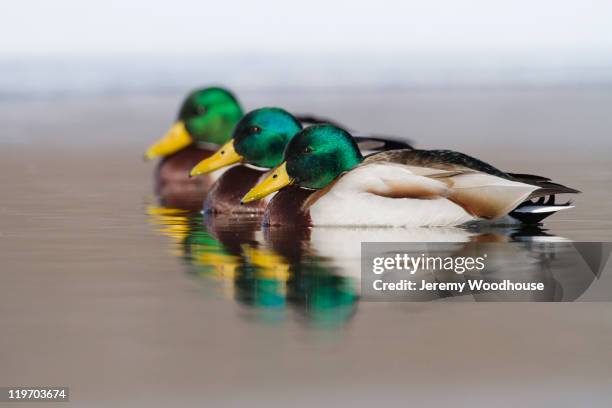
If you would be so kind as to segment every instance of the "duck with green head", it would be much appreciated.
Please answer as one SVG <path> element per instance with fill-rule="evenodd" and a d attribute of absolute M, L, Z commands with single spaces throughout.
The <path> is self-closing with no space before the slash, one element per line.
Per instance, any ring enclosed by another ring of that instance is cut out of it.
<path fill-rule="evenodd" d="M 213 180 L 209 177 L 197 179 L 190 179 L 186 174 L 196 163 L 209 156 L 220 146 L 231 138 L 232 130 L 243 114 L 242 108 L 234 95 L 226 89 L 215 87 L 210 87 L 192 91 L 185 99 L 179 111 L 176 121 L 164 137 L 150 147 L 144 155 L 147 160 L 162 158 L 155 172 L 155 191 L 160 197 L 163 204 L 167 206 L 190 209 L 199 209 L 204 198 Z"/>
<path fill-rule="evenodd" d="M 240 200 L 259 180 L 268 170 L 277 166 L 282 162 L 285 149 L 293 137 L 304 128 L 302 123 L 290 113 L 280 108 L 272 107 L 266 107 L 250 111 L 239 121 L 234 130 L 231 139 L 220 148 L 216 153 L 197 164 L 190 172 L 190 176 L 196 176 L 204 174 L 238 163 L 254 166 L 261 170 L 249 177 L 244 177 L 239 181 L 230 183 L 226 180 L 231 173 L 232 169 L 227 172 L 215 183 L 206 199 L 204 208 L 205 212 L 263 212 L 266 204 L 262 202 L 260 206 L 254 207 L 252 202 L 247 205 L 240 205 Z M 405 143 L 383 138 L 366 136 L 368 137 L 357 137 L 358 148 L 364 149 L 383 150 L 400 147 L 410 147 Z M 290 195 L 286 193 L 289 204 L 293 203 L 297 197 L 305 197 L 311 193 L 302 189 L 295 188 Z"/>
<path fill-rule="evenodd" d="M 278 108 L 262 108 L 247 113 L 235 126 L 231 139 L 217 150 L 213 155 L 205 159 L 193 167 L 189 173 L 190 177 L 203 175 L 236 164 L 247 164 L 251 166 L 238 165 L 231 168 L 221 175 L 212 187 L 204 203 L 204 211 L 211 213 L 263 213 L 265 206 L 265 202 L 254 202 L 247 205 L 240 205 L 240 200 L 244 194 L 250 190 L 270 168 L 274 167 L 282 162 L 284 149 L 289 139 L 302 129 L 301 123 L 292 115 L 286 111 Z M 241 178 L 233 176 L 237 170 L 243 173 Z M 249 169 L 248 173 L 241 169 Z"/>
<path fill-rule="evenodd" d="M 541 217 L 538 221 L 560 210 L 572 207 L 568 204 L 555 205 L 553 196 L 562 193 L 577 193 L 578 191 L 552 182 L 546 178 L 538 176 L 506 173 L 484 162 L 464 154 L 448 150 L 393 150 L 377 153 L 364 157 L 357 146 L 354 139 L 347 131 L 331 125 L 320 125 L 306 128 L 291 139 L 284 153 L 284 162 L 278 166 L 260 183 L 245 195 L 242 201 L 248 203 L 262 198 L 287 186 L 299 186 L 314 191 L 299 208 L 299 214 L 275 214 L 284 209 L 274 205 L 274 199 L 268 207 L 266 217 L 269 223 L 288 222 L 297 217 L 306 218 L 311 225 L 442 226 L 457 225 L 476 220 L 497 220 L 509 214 L 516 219 L 530 219 L 529 214 Z M 532 202 L 529 200 L 547 196 L 549 201 Z"/>

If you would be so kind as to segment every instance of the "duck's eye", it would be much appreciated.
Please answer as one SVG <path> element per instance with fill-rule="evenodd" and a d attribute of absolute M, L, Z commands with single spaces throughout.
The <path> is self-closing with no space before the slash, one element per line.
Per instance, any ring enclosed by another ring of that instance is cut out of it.
<path fill-rule="evenodd" d="M 303 149 L 303 154 L 308 154 L 313 152 L 311 151 L 313 151 L 311 147 L 308 146 Z"/>
<path fill-rule="evenodd" d="M 260 127 L 256 126 L 251 126 L 250 128 L 249 126 L 248 133 L 251 134 L 255 134 L 260 133 L 262 129 Z"/>
<path fill-rule="evenodd" d="M 207 110 L 207 108 L 205 106 L 199 105 L 195 108 L 197 116 L 198 115 L 202 115 L 206 114 Z"/>

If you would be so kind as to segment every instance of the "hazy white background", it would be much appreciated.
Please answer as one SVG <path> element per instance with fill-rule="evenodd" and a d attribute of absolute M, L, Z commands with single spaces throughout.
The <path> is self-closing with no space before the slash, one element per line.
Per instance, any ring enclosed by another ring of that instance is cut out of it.
<path fill-rule="evenodd" d="M 498 1 L 482 0 L 374 1 L 355 0 L 347 1 L 313 0 L 294 1 L 280 0 L 219 0 L 215 1 L 187 0 L 164 1 L 154 0 L 103 1 L 57 0 L 22 0 L 4 4 L 0 17 L 0 50 L 4 53 L 24 55 L 61 53 L 85 55 L 120 53 L 174 53 L 220 51 L 291 51 L 299 48 L 308 51 L 406 51 L 447 52 L 492 50 L 514 52 L 554 50 L 566 54 L 577 51 L 588 52 L 594 55 L 609 53 L 612 48 L 612 1 L 538 0 Z"/>
<path fill-rule="evenodd" d="M 151 92 L 182 92 L 198 84 L 214 82 L 242 89 L 273 89 L 361 87 L 394 88 L 419 86 L 560 85 L 612 85 L 612 1 L 544 0 L 493 1 L 481 0 L 376 1 L 284 0 L 180 0 L 170 1 L 148 0 L 102 1 L 57 0 L 53 1 L 23 0 L 4 4 L 0 13 L 0 98 L 11 99 L 16 96 Z"/>

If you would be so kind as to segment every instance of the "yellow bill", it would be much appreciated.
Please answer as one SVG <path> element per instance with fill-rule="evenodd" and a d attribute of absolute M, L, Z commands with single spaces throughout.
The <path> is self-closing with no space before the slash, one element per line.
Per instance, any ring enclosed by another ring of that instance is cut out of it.
<path fill-rule="evenodd" d="M 290 178 L 286 170 L 286 161 L 274 169 L 271 174 L 253 188 L 242 198 L 241 203 L 246 203 L 264 198 L 266 196 L 281 189 L 286 186 L 293 184 L 294 180 Z"/>
<path fill-rule="evenodd" d="M 232 139 L 220 148 L 211 156 L 198 163 L 190 172 L 190 176 L 195 176 L 208 173 L 223 167 L 242 161 L 243 158 L 235 151 L 233 141 Z"/>
<path fill-rule="evenodd" d="M 178 121 L 170 129 L 163 138 L 149 148 L 144 155 L 145 159 L 150 160 L 157 157 L 163 157 L 176 152 L 190 145 L 193 141 L 187 130 L 183 121 Z"/>

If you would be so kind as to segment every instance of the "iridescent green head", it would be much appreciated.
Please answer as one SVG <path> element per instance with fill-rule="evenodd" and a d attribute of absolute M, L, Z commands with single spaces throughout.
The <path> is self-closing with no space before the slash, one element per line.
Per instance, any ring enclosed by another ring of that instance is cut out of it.
<path fill-rule="evenodd" d="M 270 175 L 251 190 L 243 198 L 241 202 L 245 203 L 262 198 L 288 185 L 297 184 L 302 187 L 314 189 L 320 189 L 326 186 L 343 173 L 352 169 L 364 160 L 354 139 L 347 131 L 331 125 L 316 125 L 303 130 L 293 137 L 287 146 L 284 155 L 284 162 L 274 170 Z"/>
<path fill-rule="evenodd" d="M 148 159 L 170 155 L 194 143 L 211 143 L 221 145 L 231 138 L 231 132 L 242 116 L 242 110 L 239 103 L 233 94 L 226 89 L 213 87 L 193 91 L 186 97 L 179 111 L 177 121 L 162 139 L 149 148 L 145 155 Z"/>
<path fill-rule="evenodd" d="M 237 153 L 242 156 L 245 162 L 264 168 L 272 168 L 280 164 L 283 160 L 283 153 L 288 143 L 302 128 L 301 124 L 288 112 L 279 108 L 262 108 L 250 112 L 240 120 L 233 133 L 234 147 Z"/>
<path fill-rule="evenodd" d="M 239 121 L 234 130 L 232 139 L 224 145 L 213 155 L 197 164 L 189 173 L 193 176 L 203 174 L 239 162 L 246 163 L 265 168 L 272 168 L 280 164 L 283 160 L 283 153 L 288 143 L 302 128 L 301 123 L 288 112 L 280 108 L 266 107 L 249 112 Z"/>
<path fill-rule="evenodd" d="M 292 181 L 303 187 L 315 189 L 323 188 L 344 172 L 350 170 L 359 164 L 364 159 L 358 147 L 352 136 L 346 130 L 330 125 L 317 125 L 305 129 L 290 141 L 286 149 L 284 157 L 286 164 L 287 173 Z"/>
<path fill-rule="evenodd" d="M 182 121 L 194 141 L 199 142 L 207 142 L 221 145 L 229 140 L 233 129 L 242 116 L 243 112 L 238 101 L 232 93 L 225 89 L 221 88 L 212 87 L 194 91 L 187 96 L 179 111 L 177 121 Z"/>

